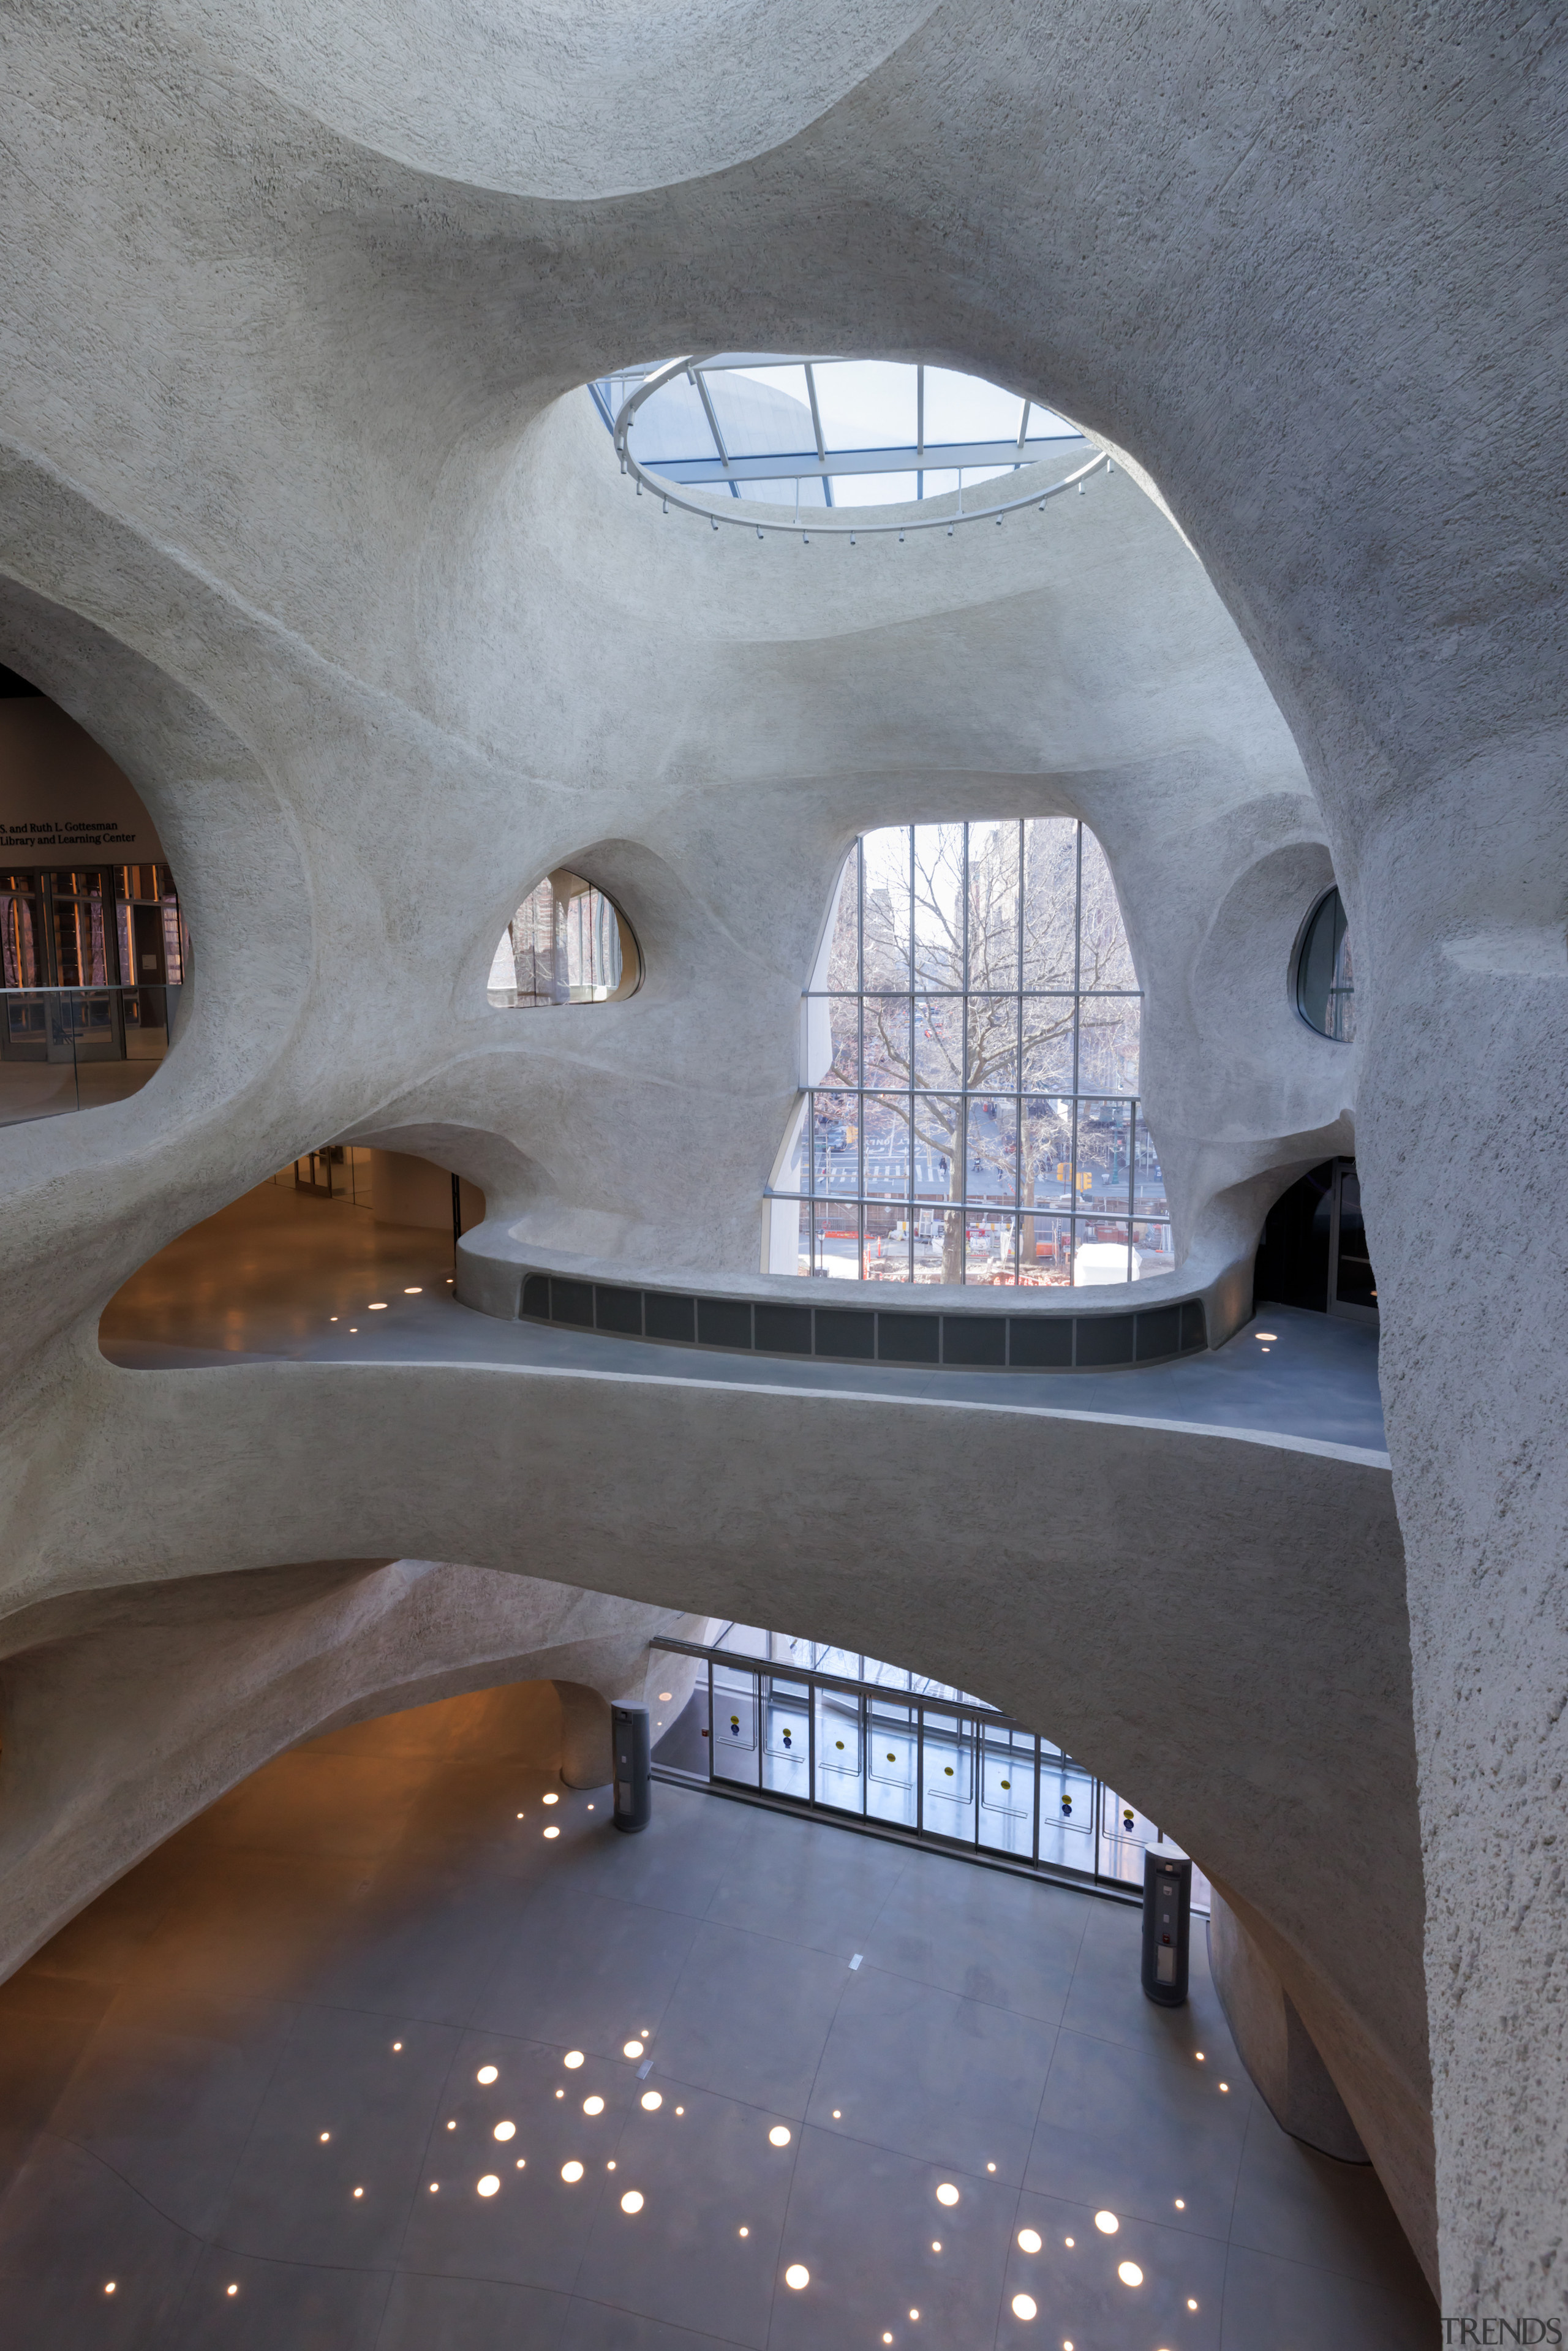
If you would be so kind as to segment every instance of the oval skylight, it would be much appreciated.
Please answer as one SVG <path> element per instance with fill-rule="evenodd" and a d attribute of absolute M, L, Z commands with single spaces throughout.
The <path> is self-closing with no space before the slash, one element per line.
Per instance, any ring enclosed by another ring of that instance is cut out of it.
<path fill-rule="evenodd" d="M 921 364 L 760 353 L 725 353 L 687 362 L 649 361 L 617 370 L 589 387 L 612 434 L 628 404 L 661 376 L 632 413 L 626 445 L 647 476 L 714 499 L 789 507 L 793 513 L 838 507 L 855 510 L 960 496 L 964 503 L 993 509 L 998 493 L 974 499 L 975 490 L 1057 453 L 1096 456 L 1075 426 L 1051 411 L 977 377 Z"/>

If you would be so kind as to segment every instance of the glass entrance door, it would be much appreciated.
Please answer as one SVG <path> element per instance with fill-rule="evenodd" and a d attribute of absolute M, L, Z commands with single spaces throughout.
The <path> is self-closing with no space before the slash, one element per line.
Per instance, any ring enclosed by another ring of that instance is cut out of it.
<path fill-rule="evenodd" d="M 1329 1312 L 1375 1326 L 1378 1320 L 1377 1291 L 1366 1238 L 1355 1162 L 1343 1159 L 1335 1163 L 1331 1229 Z"/>

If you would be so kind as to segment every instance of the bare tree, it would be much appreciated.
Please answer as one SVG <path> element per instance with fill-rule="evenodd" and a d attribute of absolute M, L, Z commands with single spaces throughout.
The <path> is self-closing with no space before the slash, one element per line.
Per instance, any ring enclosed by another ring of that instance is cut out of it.
<path fill-rule="evenodd" d="M 958 826 L 918 829 L 905 871 L 866 881 L 861 980 L 865 992 L 862 1082 L 868 1092 L 906 1097 L 881 1102 L 874 1114 L 907 1140 L 915 1207 L 922 1197 L 918 1149 L 928 1155 L 927 1196 L 955 1204 L 996 1193 L 999 1214 L 1022 1206 L 1026 1261 L 1035 1264 L 1034 1209 L 1041 1168 L 1071 1163 L 1071 1097 L 1075 1086 L 1073 1024 L 1078 990 L 1134 987 L 1113 890 L 1096 844 L 1080 879 L 1079 828 L 1068 820 L 969 828 Z M 1078 1056 L 1102 1043 L 1113 1050 L 1129 1019 L 1125 1008 L 1084 1005 Z M 943 1207 L 942 1280 L 963 1279 L 966 1213 L 958 1205 Z M 830 961 L 829 987 L 853 987 L 853 927 L 841 924 Z"/>

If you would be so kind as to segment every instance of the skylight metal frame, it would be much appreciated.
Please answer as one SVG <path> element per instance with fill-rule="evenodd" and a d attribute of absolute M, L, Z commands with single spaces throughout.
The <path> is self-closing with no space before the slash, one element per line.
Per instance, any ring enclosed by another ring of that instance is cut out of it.
<path fill-rule="evenodd" d="M 722 523 L 755 531 L 758 540 L 770 533 L 845 538 L 942 529 L 951 536 L 956 525 L 992 519 L 999 526 L 1007 515 L 1032 507 L 1042 512 L 1047 502 L 1085 484 L 1092 475 L 1114 471 L 1112 457 L 1101 450 L 1062 479 L 1017 497 L 964 509 L 962 473 L 968 466 L 1028 465 L 1025 437 L 1032 402 L 1023 401 L 1018 440 L 947 444 L 935 450 L 925 440 L 924 369 L 918 370 L 916 445 L 830 454 L 825 447 L 814 381 L 815 359 L 719 353 L 681 356 L 648 371 L 612 418 L 596 384 L 592 393 L 611 430 L 622 473 L 669 507 L 707 518 L 716 531 Z M 795 513 L 788 521 L 731 512 L 681 495 L 681 489 L 712 480 L 716 488 L 728 488 L 732 504 L 744 496 L 743 481 L 822 480 L 826 512 L 831 511 L 833 475 L 915 471 L 922 492 L 926 470 L 958 472 L 957 507 L 934 516 L 847 523 L 801 521 L 798 488 Z M 769 364 L 801 366 L 805 371 L 817 452 L 758 456 L 737 457 L 727 449 L 703 375 L 706 369 L 744 365 L 764 356 Z M 677 460 L 678 473 L 657 472 L 638 463 L 631 440 L 638 412 L 651 397 L 684 374 L 696 388 L 713 436 L 716 457 Z"/>

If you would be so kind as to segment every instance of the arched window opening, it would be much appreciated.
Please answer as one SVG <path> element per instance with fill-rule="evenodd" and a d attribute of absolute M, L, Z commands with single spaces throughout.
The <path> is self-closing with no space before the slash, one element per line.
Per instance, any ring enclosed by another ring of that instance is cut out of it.
<path fill-rule="evenodd" d="M 1174 1270 L 1168 1207 L 1159 1160 L 1139 1103 L 1141 995 L 1107 862 L 1094 834 L 1072 819 L 896 827 L 862 835 L 842 870 L 821 953 L 803 1002 L 801 1094 L 767 1201 L 768 1270 L 901 1282 L 1067 1286 L 1124 1281 Z"/>
<path fill-rule="evenodd" d="M 169 1051 L 191 954 L 174 882 L 149 813 L 122 771 L 66 712 L 12 671 L 0 669 L 0 1126 L 123 1100 L 149 1081 Z"/>
<path fill-rule="evenodd" d="M 576 873 L 561 868 L 550 873 L 521 903 L 497 944 L 487 984 L 488 1001 L 498 1008 L 620 1001 L 634 993 L 642 979 L 642 962 L 635 937 L 621 911 L 605 893 Z"/>
<path fill-rule="evenodd" d="M 1354 1040 L 1354 988 L 1353 961 L 1345 913 L 1339 890 L 1332 887 L 1316 904 L 1303 931 L 1296 960 L 1296 1003 L 1301 1017 L 1316 1032 L 1338 1042 Z"/>

